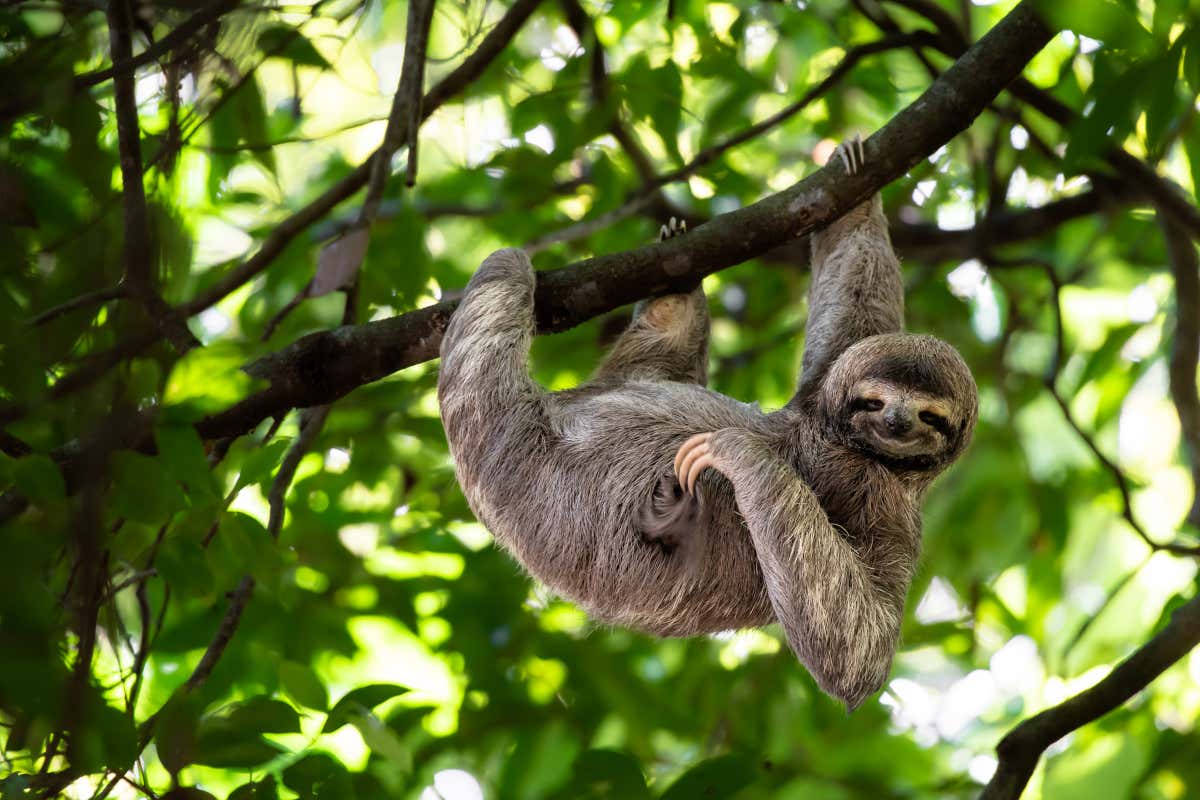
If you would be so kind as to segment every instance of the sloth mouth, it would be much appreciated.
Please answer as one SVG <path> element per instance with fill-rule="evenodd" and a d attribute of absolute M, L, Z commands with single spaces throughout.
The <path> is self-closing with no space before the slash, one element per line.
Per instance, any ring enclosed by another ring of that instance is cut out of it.
<path fill-rule="evenodd" d="M 901 472 L 922 472 L 932 470 L 938 466 L 940 448 L 931 447 L 927 438 L 917 435 L 908 434 L 900 436 L 890 435 L 869 428 L 865 430 L 860 430 L 851 435 L 850 444 L 856 450 L 880 463 L 891 470 Z"/>
<path fill-rule="evenodd" d="M 862 432 L 862 437 L 871 448 L 886 455 L 896 458 L 908 458 L 918 456 L 933 456 L 938 449 L 932 446 L 927 437 L 914 433 L 896 434 L 889 431 L 869 428 Z"/>

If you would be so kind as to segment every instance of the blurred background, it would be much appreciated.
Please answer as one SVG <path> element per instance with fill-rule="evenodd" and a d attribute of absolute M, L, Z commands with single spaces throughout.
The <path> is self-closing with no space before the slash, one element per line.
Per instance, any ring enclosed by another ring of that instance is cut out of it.
<path fill-rule="evenodd" d="M 695 225 L 788 187 L 814 170 L 814 148 L 883 126 L 1015 4 L 926 0 L 839 2 L 436 2 L 426 48 L 425 87 L 454 76 L 489 40 L 500 45 L 478 72 L 425 105 L 415 166 L 401 146 L 362 240 L 364 181 L 346 184 L 380 146 L 403 68 L 411 9 L 391 0 L 249 3 L 29 1 L 0 8 L 0 474 L 4 487 L 0 599 L 0 797 L 345 798 L 934 798 L 975 796 L 996 768 L 995 743 L 1021 720 L 1090 686 L 1154 633 L 1197 588 L 1191 444 L 1200 436 L 1176 411 L 1194 400 L 1200 295 L 1186 216 L 1155 213 L 1164 185 L 1193 213 L 1199 166 L 1200 6 L 1180 0 L 1084 0 L 1051 12 L 1062 31 L 972 126 L 881 192 L 907 280 L 908 327 L 955 343 L 979 380 L 982 416 L 972 448 L 928 497 L 924 557 L 910 599 L 901 648 L 885 690 L 852 715 L 820 693 L 773 628 L 667 642 L 598 625 L 527 578 L 472 517 L 456 484 L 436 408 L 436 360 L 413 365 L 315 411 L 263 419 L 249 435 L 203 440 L 191 425 L 258 388 L 239 368 L 312 332 L 382 319 L 457 296 L 482 258 L 498 247 L 528 245 L 540 270 L 646 244 L 671 214 Z M 1194 651 L 1120 710 L 1056 743 L 1030 782 L 1029 798 L 1200 798 L 1200 651 Z M 792 396 L 806 319 L 807 243 L 802 241 L 704 279 L 713 317 L 712 387 L 775 408 Z M 629 315 L 619 311 L 534 343 L 534 374 L 554 390 L 581 383 Z M 131 212 L 119 162 L 139 142 L 145 202 Z M 154 324 L 154 302 L 185 309 L 191 341 Z M 113 74 L 110 48 L 124 36 L 141 61 Z M 143 425 L 158 448 L 118 446 L 116 432 Z M 130 271 L 130 237 L 143 244 L 145 282 Z M 122 102 L 137 126 L 119 135 Z"/>

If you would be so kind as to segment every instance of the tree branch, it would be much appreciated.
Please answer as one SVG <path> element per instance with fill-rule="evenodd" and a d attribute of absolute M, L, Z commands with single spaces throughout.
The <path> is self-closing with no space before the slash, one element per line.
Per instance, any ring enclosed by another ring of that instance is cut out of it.
<path fill-rule="evenodd" d="M 199 344 L 183 322 L 174 318 L 169 307 L 157 291 L 154 280 L 152 255 L 150 247 L 147 210 L 143 179 L 140 133 L 133 72 L 121 71 L 114 78 L 114 106 L 117 123 L 124 215 L 124 241 L 125 263 L 123 286 L 140 303 L 153 324 L 181 353 Z M 132 58 L 132 11 L 128 0 L 111 0 L 107 9 L 113 63 L 128 61 Z"/>
<path fill-rule="evenodd" d="M 682 287 L 712 273 L 764 253 L 832 221 L 943 145 L 966 127 L 1017 75 L 1053 34 L 1023 1 L 943 74 L 920 97 L 865 142 L 868 168 L 848 177 L 839 165 L 828 165 L 792 187 L 745 208 L 716 217 L 687 235 L 629 251 L 589 259 L 564 268 L 539 274 L 536 296 L 538 327 L 541 332 L 559 331 L 654 293 Z M 270 387 L 197 424 L 202 435 L 211 438 L 240 434 L 264 418 L 293 408 L 327 403 L 364 384 L 436 356 L 443 331 L 456 303 L 446 301 L 388 319 L 309 335 L 247 367 L 250 374 L 269 380 Z"/>
<path fill-rule="evenodd" d="M 996 772 L 980 796 L 980 800 L 1016 800 L 1030 779 L 1043 752 L 1062 737 L 1116 709 L 1146 687 L 1164 671 L 1189 653 L 1200 641 L 1200 594 L 1175 611 L 1167 625 L 1098 683 L 1073 697 L 1022 722 L 1004 737 L 997 746 L 999 762 Z"/>

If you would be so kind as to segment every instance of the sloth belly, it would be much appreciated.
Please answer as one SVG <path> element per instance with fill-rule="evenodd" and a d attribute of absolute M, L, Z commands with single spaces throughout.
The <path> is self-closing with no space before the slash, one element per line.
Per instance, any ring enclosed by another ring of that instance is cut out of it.
<path fill-rule="evenodd" d="M 558 593 L 582 605 L 595 619 L 663 635 L 689 635 L 764 624 L 773 618 L 749 535 L 737 512 L 730 484 L 712 470 L 703 476 L 700 491 L 705 500 L 693 531 L 671 553 L 643 540 L 637 525 L 639 510 L 661 476 L 672 471 L 675 453 L 684 440 L 696 433 L 730 427 L 760 429 L 763 417 L 758 409 L 691 384 L 663 383 L 632 383 L 612 391 L 584 397 L 550 398 L 548 436 L 539 446 L 518 447 L 522 452 L 509 462 L 514 474 L 525 474 L 524 490 L 489 496 L 489 524 L 499 543 L 511 552 L 532 575 Z"/>

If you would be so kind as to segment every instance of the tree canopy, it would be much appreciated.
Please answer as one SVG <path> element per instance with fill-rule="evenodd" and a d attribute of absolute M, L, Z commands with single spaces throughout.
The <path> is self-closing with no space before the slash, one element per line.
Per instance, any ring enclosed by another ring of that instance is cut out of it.
<path fill-rule="evenodd" d="M 328 0 L 252 3 L 239 0 L 28 0 L 0 7 L 0 710 L 0 800 L 12 798 L 696 798 L 1184 798 L 1200 796 L 1200 613 L 1196 561 L 1200 554 L 1200 276 L 1195 241 L 1200 235 L 1200 3 L 1189 0 L 751 2 Z M 743 400 L 779 407 L 796 386 L 806 313 L 808 234 L 879 190 L 905 270 L 908 328 L 945 338 L 961 350 L 979 382 L 982 414 L 972 447 L 927 499 L 923 562 L 910 596 L 901 648 L 885 690 L 851 715 L 822 694 L 773 628 L 666 641 L 600 625 L 529 579 L 472 516 L 458 488 L 436 408 L 437 346 L 463 287 L 484 256 L 501 247 L 526 247 L 539 271 L 534 376 L 554 390 L 584 381 L 636 300 L 703 280 L 713 317 L 710 386 Z M 861 132 L 869 159 L 856 176 L 814 165 L 814 154 Z M 687 221 L 687 235 L 652 243 L 670 217 Z"/>

